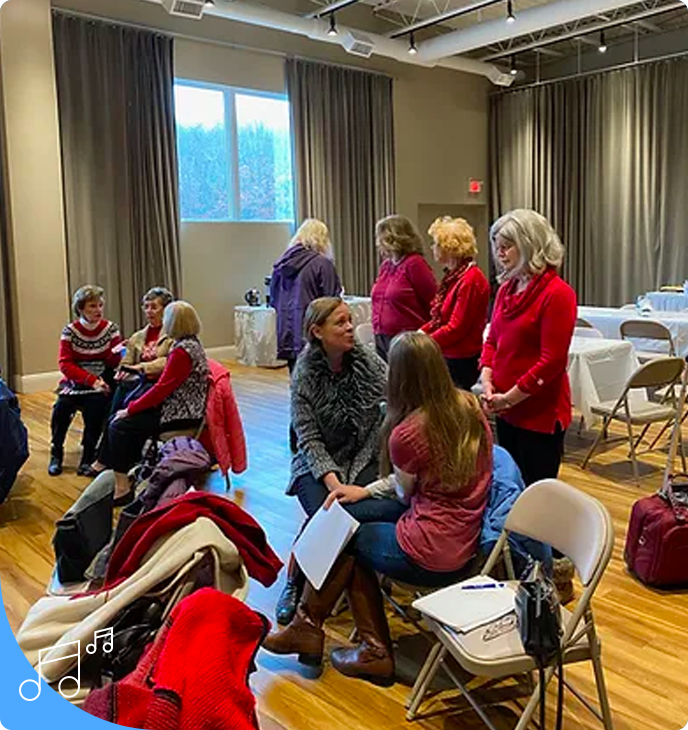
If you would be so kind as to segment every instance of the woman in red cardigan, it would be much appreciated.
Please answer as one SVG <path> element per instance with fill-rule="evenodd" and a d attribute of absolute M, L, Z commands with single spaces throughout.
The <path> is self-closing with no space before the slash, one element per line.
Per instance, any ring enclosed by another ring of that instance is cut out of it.
<path fill-rule="evenodd" d="M 571 421 L 571 396 L 567 373 L 568 353 L 577 314 L 576 296 L 573 290 L 557 273 L 563 261 L 564 250 L 561 242 L 549 222 L 535 211 L 521 209 L 505 214 L 493 224 L 490 233 L 493 254 L 502 284 L 497 294 L 489 333 L 482 351 L 482 370 L 483 400 L 487 409 L 496 415 L 498 441 L 514 458 L 527 485 L 544 478 L 556 478 L 560 467 L 565 432 Z"/>
<path fill-rule="evenodd" d="M 378 221 L 376 228 L 376 245 L 383 261 L 371 292 L 372 302 L 372 322 L 377 353 L 386 361 L 391 339 L 400 332 L 418 330 L 430 317 L 430 307 L 437 290 L 437 284 L 431 268 L 424 257 L 421 237 L 412 222 L 403 216 L 392 215 Z"/>
<path fill-rule="evenodd" d="M 486 324 L 490 290 L 487 279 L 474 261 L 477 251 L 474 230 L 465 219 L 445 216 L 434 221 L 428 231 L 433 240 L 433 254 L 436 261 L 445 267 L 445 272 L 431 309 L 431 320 L 421 328 L 438 344 L 447 363 L 453 382 L 458 387 L 468 391 L 477 382 L 479 374 L 479 358 L 481 353 L 483 332 Z"/>

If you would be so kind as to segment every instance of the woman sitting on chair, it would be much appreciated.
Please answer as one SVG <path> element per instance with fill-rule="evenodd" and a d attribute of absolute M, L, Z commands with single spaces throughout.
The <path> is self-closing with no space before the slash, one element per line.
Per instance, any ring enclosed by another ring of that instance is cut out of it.
<path fill-rule="evenodd" d="M 292 416 L 298 444 L 292 463 L 288 494 L 296 495 L 309 518 L 319 509 L 331 492 L 349 496 L 365 493 L 363 486 L 375 480 L 378 474 L 378 436 L 383 417 L 381 407 L 385 391 L 386 365 L 375 353 L 355 341 L 349 306 L 337 297 L 325 297 L 314 300 L 307 309 L 304 322 L 304 330 L 308 344 L 297 361 L 292 380 Z M 358 521 L 396 521 L 406 507 L 395 500 L 376 500 L 363 504 L 351 504 L 346 507 Z M 292 559 L 290 563 L 287 583 L 276 609 L 278 623 L 286 624 L 293 618 L 305 578 Z"/>
<path fill-rule="evenodd" d="M 382 469 L 393 476 L 366 489 L 347 487 L 333 489 L 328 498 L 329 505 L 336 499 L 345 504 L 365 499 L 382 491 L 397 490 L 410 505 L 396 524 L 376 522 L 363 523 L 318 592 L 308 583 L 294 619 L 286 629 L 268 636 L 263 647 L 277 654 L 298 653 L 301 662 L 319 665 L 322 659 L 324 636 L 322 626 L 342 592 L 346 588 L 360 643 L 351 649 L 334 649 L 331 655 L 332 665 L 345 675 L 383 681 L 393 681 L 394 665 L 391 642 L 376 572 L 415 585 L 434 587 L 450 584 L 465 577 L 477 548 L 483 514 L 488 498 L 492 466 L 492 437 L 476 397 L 455 388 L 439 347 L 426 334 L 415 332 L 398 335 L 389 349 L 389 375 L 387 412 L 383 426 Z"/>
<path fill-rule="evenodd" d="M 164 369 L 155 385 L 143 395 L 118 411 L 111 419 L 102 446 L 100 459 L 106 468 L 114 469 L 116 479 L 115 506 L 124 505 L 134 497 L 127 473 L 140 459 L 143 446 L 148 438 L 157 436 L 161 430 L 174 430 L 192 428 L 200 425 L 205 415 L 208 387 L 208 365 L 204 349 L 198 337 L 201 329 L 201 324 L 195 309 L 186 301 L 176 301 L 169 304 L 164 311 L 161 334 L 170 337 L 173 343 Z"/>

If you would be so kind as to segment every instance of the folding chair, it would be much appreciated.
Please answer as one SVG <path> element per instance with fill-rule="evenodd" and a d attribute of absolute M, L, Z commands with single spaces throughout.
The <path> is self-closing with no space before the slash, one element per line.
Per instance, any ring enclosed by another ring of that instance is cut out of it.
<path fill-rule="evenodd" d="M 669 423 L 680 418 L 680 410 L 673 386 L 677 383 L 684 369 L 684 360 L 676 357 L 665 357 L 649 361 L 642 365 L 631 375 L 618 399 L 591 405 L 591 413 L 603 417 L 603 423 L 595 440 L 587 454 L 581 466 L 584 470 L 603 437 L 607 432 L 609 424 L 614 420 L 626 422 L 631 458 L 635 480 L 639 481 L 638 465 L 633 433 L 633 425 L 647 425 L 660 422 Z M 658 403 L 650 401 L 634 402 L 629 397 L 631 391 L 641 389 L 658 389 L 670 385 L 667 403 Z M 681 450 L 684 472 L 686 467 L 682 444 Z"/>
<path fill-rule="evenodd" d="M 559 480 L 547 479 L 535 483 L 522 493 L 508 515 L 504 529 L 483 570 L 483 574 L 490 574 L 502 553 L 509 566 L 508 534 L 515 532 L 550 544 L 572 560 L 585 588 L 572 612 L 562 607 L 563 634 L 561 642 L 564 665 L 584 661 L 592 662 L 599 703 L 599 710 L 566 679 L 563 683 L 603 724 L 606 730 L 614 730 L 601 661 L 601 648 L 590 603 L 611 556 L 614 541 L 613 526 L 608 510 L 597 500 Z M 530 680 L 536 666 L 532 658 L 525 654 L 517 627 L 512 619 L 503 633 L 487 631 L 489 627 L 483 626 L 464 633 L 445 626 L 429 617 L 424 616 L 439 641 L 429 654 L 407 701 L 407 720 L 414 720 L 430 683 L 441 666 L 482 720 L 492 730 L 496 727 L 445 660 L 449 654 L 466 672 L 493 681 L 521 675 Z M 515 730 L 525 730 L 539 704 L 539 684 L 533 687 L 529 680 L 526 685 L 532 692 Z M 548 685 L 555 673 L 554 667 L 549 667 L 544 675 Z M 489 600 L 488 590 L 484 600 Z"/>
<path fill-rule="evenodd" d="M 588 328 L 595 329 L 593 325 L 587 320 L 586 319 L 581 317 L 577 317 L 575 324 L 576 329 L 577 328 Z"/>
<path fill-rule="evenodd" d="M 636 350 L 636 354 L 641 364 L 645 362 L 667 356 L 674 357 L 676 353 L 674 344 L 671 333 L 667 327 L 660 322 L 649 320 L 637 320 L 631 319 L 621 323 L 620 328 L 621 339 L 632 340 L 658 340 L 667 344 L 667 351 L 663 353 L 654 351 Z"/>
<path fill-rule="evenodd" d="M 575 326 L 573 336 L 578 338 L 597 339 L 603 339 L 603 334 L 597 329 L 591 326 Z"/>
<path fill-rule="evenodd" d="M 375 349 L 375 342 L 372 324 L 368 323 L 362 323 L 357 326 L 354 333 L 357 341 L 363 345 Z"/>

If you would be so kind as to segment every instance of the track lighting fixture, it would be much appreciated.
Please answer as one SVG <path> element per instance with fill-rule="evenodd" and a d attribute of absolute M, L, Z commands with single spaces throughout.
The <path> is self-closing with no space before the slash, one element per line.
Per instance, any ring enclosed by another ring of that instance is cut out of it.
<path fill-rule="evenodd" d="M 418 50 L 415 44 L 415 41 L 413 32 L 411 32 L 409 38 L 409 44 L 408 53 L 412 55 L 418 54 Z"/>
<path fill-rule="evenodd" d="M 507 0 L 507 13 L 506 22 L 511 23 L 515 22 L 516 18 L 513 12 L 513 4 L 512 0 Z"/>
<path fill-rule="evenodd" d="M 516 67 L 515 56 L 511 56 L 511 62 L 510 73 L 512 76 L 516 76 L 518 72 L 518 71 Z"/>
<path fill-rule="evenodd" d="M 327 32 L 327 36 L 335 36 L 338 34 L 335 17 L 335 13 L 334 12 L 330 14 L 330 20 L 329 29 Z"/>
<path fill-rule="evenodd" d="M 607 50 L 607 46 L 605 42 L 605 38 L 604 31 L 600 31 L 600 40 L 598 48 L 599 53 L 605 53 Z"/>

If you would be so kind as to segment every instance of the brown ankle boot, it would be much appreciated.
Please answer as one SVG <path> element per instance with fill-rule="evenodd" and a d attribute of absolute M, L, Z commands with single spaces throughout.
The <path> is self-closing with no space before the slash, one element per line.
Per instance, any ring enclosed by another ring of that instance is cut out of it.
<path fill-rule="evenodd" d="M 353 558 L 348 555 L 342 555 L 333 567 L 325 583 L 318 592 L 307 581 L 294 618 L 288 626 L 280 631 L 270 633 L 263 643 L 263 648 L 275 654 L 288 654 L 297 653 L 300 662 L 312 666 L 320 666 L 322 662 L 324 639 L 322 625 L 331 612 L 339 597 L 350 581 L 354 564 Z"/>
<path fill-rule="evenodd" d="M 357 634 L 361 639 L 357 647 L 334 649 L 330 655 L 332 665 L 340 672 L 346 676 L 362 678 L 380 684 L 394 684 L 394 662 L 392 645 L 385 613 L 382 595 L 376 574 L 368 568 L 357 564 L 354 569 L 348 594 L 348 598 L 355 622 Z"/>

